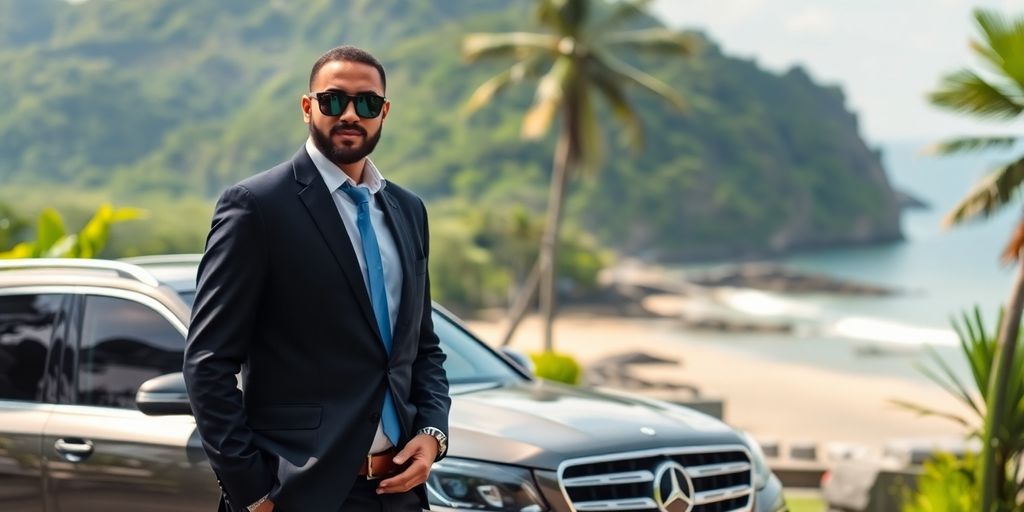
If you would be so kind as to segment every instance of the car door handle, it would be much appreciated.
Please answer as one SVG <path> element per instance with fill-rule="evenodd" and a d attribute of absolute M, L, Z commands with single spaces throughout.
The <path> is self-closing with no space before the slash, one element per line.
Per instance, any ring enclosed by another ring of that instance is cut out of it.
<path fill-rule="evenodd" d="M 54 445 L 55 450 L 65 459 L 71 462 L 81 462 L 91 455 L 94 449 L 92 441 L 77 439 L 62 439 L 57 440 Z"/>

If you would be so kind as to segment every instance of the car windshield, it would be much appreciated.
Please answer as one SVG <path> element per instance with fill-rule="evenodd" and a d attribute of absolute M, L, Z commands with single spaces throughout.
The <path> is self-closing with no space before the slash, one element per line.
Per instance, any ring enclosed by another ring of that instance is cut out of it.
<path fill-rule="evenodd" d="M 447 357 L 445 368 L 451 385 L 523 380 L 523 377 L 510 367 L 507 363 L 456 323 L 435 309 L 433 316 L 435 331 L 441 342 L 442 349 Z M 191 309 L 195 296 L 195 290 L 172 284 L 182 299 Z"/>

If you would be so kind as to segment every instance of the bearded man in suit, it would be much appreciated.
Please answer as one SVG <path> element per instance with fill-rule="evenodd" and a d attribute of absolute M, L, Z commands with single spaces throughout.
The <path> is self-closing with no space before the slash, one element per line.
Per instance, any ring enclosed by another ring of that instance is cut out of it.
<path fill-rule="evenodd" d="M 199 271 L 196 298 L 185 356 L 184 374 L 200 437 L 222 489 L 221 509 L 234 512 L 411 511 L 427 507 L 424 485 L 431 466 L 446 450 L 450 401 L 442 351 L 432 325 L 427 261 L 429 244 L 426 209 L 418 196 L 387 180 L 368 157 L 379 140 L 391 105 L 385 96 L 387 75 L 379 61 L 363 49 L 342 45 L 318 58 L 310 73 L 309 90 L 299 101 L 310 135 L 303 147 L 288 161 L 228 188 L 219 199 Z"/>

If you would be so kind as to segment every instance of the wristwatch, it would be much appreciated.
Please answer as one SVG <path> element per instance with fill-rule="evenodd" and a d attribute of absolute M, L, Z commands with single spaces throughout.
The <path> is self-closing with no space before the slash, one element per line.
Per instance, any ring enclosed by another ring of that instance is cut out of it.
<path fill-rule="evenodd" d="M 269 499 L 269 494 L 264 496 L 257 501 L 247 506 L 246 510 L 249 512 L 252 512 L 259 508 L 261 505 Z"/>
<path fill-rule="evenodd" d="M 438 450 L 437 459 L 439 459 L 447 452 L 447 437 L 440 429 L 433 427 L 426 427 L 417 431 L 417 434 L 427 434 L 434 438 L 438 444 Z"/>

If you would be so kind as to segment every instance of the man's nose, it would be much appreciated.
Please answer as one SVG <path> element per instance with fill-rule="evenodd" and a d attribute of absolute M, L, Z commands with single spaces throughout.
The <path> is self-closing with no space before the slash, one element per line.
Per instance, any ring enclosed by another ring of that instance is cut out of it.
<path fill-rule="evenodd" d="M 347 101 L 347 104 L 340 116 L 339 119 L 344 121 L 351 122 L 356 122 L 360 119 L 355 111 L 355 100 Z"/>

